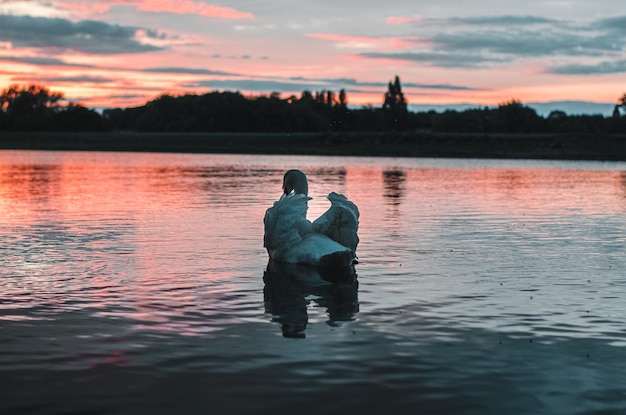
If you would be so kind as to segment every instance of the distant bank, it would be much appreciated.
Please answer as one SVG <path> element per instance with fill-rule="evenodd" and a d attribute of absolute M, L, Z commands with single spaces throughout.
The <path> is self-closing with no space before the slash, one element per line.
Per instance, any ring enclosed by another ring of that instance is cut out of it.
<path fill-rule="evenodd" d="M 403 132 L 345 133 L 194 133 L 5 133 L 0 133 L 0 149 L 88 151 L 167 152 L 182 153 L 223 153 L 364 156 L 415 157 L 562 159 L 582 160 L 613 160 L 626 161 L 626 134 L 615 135 L 509 134 L 467 134 Z"/>

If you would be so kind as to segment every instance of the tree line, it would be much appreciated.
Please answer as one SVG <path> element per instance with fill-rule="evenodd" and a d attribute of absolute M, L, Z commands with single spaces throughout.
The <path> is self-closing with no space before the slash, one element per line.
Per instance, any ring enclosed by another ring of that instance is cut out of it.
<path fill-rule="evenodd" d="M 593 115 L 569 115 L 562 111 L 554 111 L 546 117 L 541 116 L 533 109 L 514 99 L 494 107 L 473 108 L 462 111 L 449 110 L 442 112 L 410 112 L 397 75 L 382 96 L 380 107 L 366 106 L 359 108 L 348 107 L 347 91 L 303 91 L 300 96 L 281 97 L 280 93 L 273 93 L 268 96 L 245 96 L 238 92 L 210 92 L 202 95 L 190 94 L 177 96 L 164 94 L 139 107 L 107 109 L 101 113 L 77 103 L 61 105 L 64 95 L 39 85 L 22 86 L 13 85 L 0 92 L 0 131 L 115 131 L 160 132 L 320 132 L 344 131 L 363 132 L 388 131 L 413 131 L 451 133 L 626 133 L 626 92 L 618 101 L 611 116 Z"/>

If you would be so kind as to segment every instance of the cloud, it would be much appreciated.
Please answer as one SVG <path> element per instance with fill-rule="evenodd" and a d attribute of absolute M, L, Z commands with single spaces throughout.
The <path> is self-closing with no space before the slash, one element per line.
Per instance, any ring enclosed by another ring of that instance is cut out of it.
<path fill-rule="evenodd" d="M 151 68 L 147 68 L 140 70 L 144 72 L 159 73 L 164 73 L 198 75 L 206 75 L 229 76 L 237 76 L 239 74 L 220 71 L 198 68 L 172 67 L 155 67 Z"/>
<path fill-rule="evenodd" d="M 199 1 L 185 0 L 121 0 L 86 2 L 79 0 L 67 0 L 57 3 L 58 7 L 75 15 L 85 15 L 102 14 L 110 11 L 112 6 L 122 6 L 131 7 L 140 12 L 195 15 L 219 19 L 248 20 L 255 17 L 252 13 Z"/>
<path fill-rule="evenodd" d="M 618 60 L 616 61 L 605 61 L 594 64 L 574 64 L 554 66 L 546 68 L 546 72 L 555 74 L 568 75 L 594 75 L 611 74 L 626 73 L 626 60 Z"/>
<path fill-rule="evenodd" d="M 382 38 L 341 34 L 325 33 L 310 33 L 305 36 L 310 38 L 331 41 L 337 43 L 339 47 L 348 47 L 363 48 L 372 47 L 382 42 L 387 41 L 383 38 Z"/>
<path fill-rule="evenodd" d="M 626 35 L 626 16 L 621 16 L 617 17 L 609 18 L 599 20 L 595 22 L 595 26 L 600 29 L 604 29 L 617 34 Z"/>
<path fill-rule="evenodd" d="M 494 30 L 478 32 L 469 32 L 434 35 L 431 39 L 437 49 L 448 51 L 473 51 L 503 55 L 522 56 L 532 56 L 536 57 L 561 55 L 576 56 L 598 56 L 608 52 L 616 52 L 621 50 L 622 46 L 616 42 L 611 41 L 602 35 L 591 35 L 543 31 L 525 30 Z"/>
<path fill-rule="evenodd" d="M 300 81 L 304 81 L 321 84 L 327 84 L 342 87 L 349 86 L 385 88 L 389 85 L 385 82 L 369 82 L 359 81 L 353 78 L 324 78 L 318 79 L 314 78 L 292 77 L 289 80 Z M 464 90 L 468 91 L 479 90 L 479 89 L 464 86 L 448 84 L 429 84 L 406 82 L 402 82 L 402 86 L 406 88 L 432 89 L 453 90 Z"/>
<path fill-rule="evenodd" d="M 357 56 L 366 57 L 364 58 L 404 61 L 420 63 L 430 66 L 449 68 L 477 68 L 486 63 L 499 63 L 505 60 L 492 57 L 483 56 L 478 54 L 474 55 L 457 53 L 444 53 L 427 51 L 425 52 L 402 52 L 396 53 L 374 52 L 362 53 Z"/>
<path fill-rule="evenodd" d="M 109 83 L 114 82 L 117 80 L 114 78 L 98 77 L 86 75 L 81 76 L 71 76 L 65 77 L 61 76 L 55 77 L 54 76 L 48 77 L 38 77 L 36 81 L 40 83 L 73 83 L 71 84 L 80 83 Z M 13 78 L 18 81 L 29 82 L 33 81 L 33 76 Z"/>
<path fill-rule="evenodd" d="M 6 61 L 20 63 L 30 64 L 38 66 L 64 66 L 79 67 L 92 68 L 95 66 L 83 64 L 77 64 L 69 63 L 63 60 L 57 58 L 41 57 L 0 57 L 0 61 Z"/>
<path fill-rule="evenodd" d="M 598 20 L 596 23 L 597 26 L 606 28 L 622 30 L 626 29 L 625 24 L 626 26 L 626 16 L 616 16 L 618 17 L 607 18 Z"/>
<path fill-rule="evenodd" d="M 478 16 L 461 18 L 457 17 L 448 19 L 448 22 L 455 23 L 460 23 L 470 25 L 485 25 L 508 26 L 514 25 L 515 26 L 520 25 L 524 26 L 540 24 L 550 24 L 554 25 L 563 23 L 562 21 L 541 17 L 529 15 L 522 16 L 516 15 L 498 15 L 494 16 Z"/>
<path fill-rule="evenodd" d="M 416 23 L 420 22 L 422 20 L 421 16 L 415 15 L 413 16 L 391 16 L 387 17 L 386 21 L 388 24 L 395 25 L 402 25 Z"/>
<path fill-rule="evenodd" d="M 305 36 L 311 38 L 335 42 L 337 47 L 342 48 L 352 48 L 363 49 L 368 48 L 383 47 L 387 49 L 402 49 L 408 46 L 414 46 L 424 42 L 423 40 L 415 36 L 400 37 L 378 36 L 380 37 L 368 36 L 361 36 L 345 34 L 329 33 L 310 33 Z"/>
<path fill-rule="evenodd" d="M 135 94 L 122 94 L 120 95 L 110 95 L 109 97 L 113 99 L 132 99 L 141 98 L 145 97 L 143 95 Z"/>
<path fill-rule="evenodd" d="M 293 82 L 274 80 L 237 79 L 235 80 L 209 80 L 192 83 L 184 86 L 191 88 L 197 88 L 201 87 L 206 88 L 216 89 L 252 91 L 259 92 L 277 91 L 284 92 L 297 92 L 311 89 L 316 87 L 323 88 L 323 86 L 305 82 Z"/>
<path fill-rule="evenodd" d="M 622 40 L 626 33 L 626 15 L 586 22 L 561 20 L 531 15 L 492 15 L 485 16 L 438 18 L 422 18 L 419 25 L 411 26 L 412 33 L 403 38 L 404 45 L 395 51 L 384 50 L 380 49 L 374 52 L 362 53 L 358 56 L 373 59 L 380 59 L 413 62 L 428 66 L 447 68 L 481 68 L 492 67 L 521 60 L 553 58 L 604 58 L 607 62 L 590 66 L 582 65 L 564 66 L 550 69 L 559 73 L 611 73 L 622 72 L 620 63 L 610 63 L 612 58 L 623 56 L 626 50 Z M 399 24 L 410 21 L 409 17 L 398 17 L 388 18 L 388 23 Z"/>
<path fill-rule="evenodd" d="M 403 83 L 402 85 L 409 88 L 414 87 L 412 88 L 427 89 L 446 90 L 463 91 L 479 91 L 483 90 L 483 89 L 451 84 L 430 84 L 412 83 Z"/>
<path fill-rule="evenodd" d="M 238 20 L 245 19 L 254 19 L 254 14 L 238 10 L 233 8 L 198 2 L 187 0 L 161 0 L 157 1 L 153 0 L 123 1 L 116 0 L 109 3 L 114 4 L 121 4 L 125 5 L 130 4 L 134 6 L 140 11 L 163 13 L 186 14 L 197 15 L 214 18 L 223 19 L 234 19 Z"/>
<path fill-rule="evenodd" d="M 11 43 L 13 48 L 28 47 L 45 49 L 49 48 L 76 51 L 91 54 L 118 54 L 139 53 L 162 50 L 163 48 L 140 42 L 137 37 L 140 30 L 142 36 L 146 38 L 155 38 L 155 32 L 148 30 L 142 30 L 137 27 L 123 26 L 90 20 L 85 20 L 74 22 L 66 19 L 24 16 L 0 15 L 0 41 L 7 41 Z"/>
<path fill-rule="evenodd" d="M 354 86 L 359 85 L 363 85 L 366 83 L 361 83 L 353 78 L 309 78 L 296 76 L 296 77 L 287 78 L 291 81 L 303 82 L 307 82 L 313 85 L 347 85 Z"/>
<path fill-rule="evenodd" d="M 186 85 L 186 87 L 198 88 L 199 87 L 216 89 L 237 90 L 260 92 L 280 91 L 283 92 L 300 92 L 306 90 L 313 91 L 345 89 L 352 93 L 359 92 L 363 92 L 362 88 L 375 88 L 380 89 L 381 93 L 388 87 L 388 82 L 373 82 L 361 81 L 351 78 L 317 78 L 291 77 L 289 78 L 268 80 L 250 79 L 231 79 L 209 80 L 201 81 Z M 402 86 L 406 89 L 410 88 L 423 89 L 465 91 L 473 91 L 477 89 L 466 86 L 447 84 L 434 84 L 403 82 Z"/>

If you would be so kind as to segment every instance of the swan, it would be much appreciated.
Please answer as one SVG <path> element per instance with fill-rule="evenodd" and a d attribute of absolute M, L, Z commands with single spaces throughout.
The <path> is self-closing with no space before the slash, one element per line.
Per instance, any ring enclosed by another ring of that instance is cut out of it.
<path fill-rule="evenodd" d="M 307 177 L 302 171 L 293 169 L 286 172 L 283 179 L 283 193 L 273 206 L 267 209 L 264 219 L 264 246 L 267 250 L 271 261 L 295 264 L 304 264 L 320 266 L 348 266 L 356 262 L 356 250 L 359 240 L 357 232 L 359 215 L 358 207 L 343 195 L 332 191 L 327 197 L 331 203 L 331 207 L 317 219 L 312 222 L 306 219 L 309 198 Z"/>

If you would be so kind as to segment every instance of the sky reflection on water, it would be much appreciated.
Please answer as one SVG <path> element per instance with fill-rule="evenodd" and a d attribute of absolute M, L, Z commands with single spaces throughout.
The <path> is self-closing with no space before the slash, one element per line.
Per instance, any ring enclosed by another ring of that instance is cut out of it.
<path fill-rule="evenodd" d="M 0 280 L 0 371 L 14 381 L 3 405 L 18 410 L 39 393 L 41 406 L 60 401 L 75 382 L 87 377 L 82 390 L 93 394 L 99 383 L 135 378 L 136 395 L 111 388 L 110 395 L 121 403 L 112 407 L 97 397 L 68 404 L 67 411 L 103 408 L 118 413 L 149 406 L 183 396 L 200 404 L 210 395 L 191 394 L 198 377 L 219 392 L 215 402 L 248 412 L 284 409 L 292 402 L 284 392 L 302 393 L 299 402 L 311 402 L 310 411 L 321 407 L 337 412 L 346 408 L 385 409 L 380 400 L 393 399 L 400 413 L 423 407 L 448 413 L 556 413 L 564 407 L 571 413 L 624 409 L 626 327 L 623 323 L 626 257 L 626 163 L 258 156 L 33 152 L 4 151 L 0 153 L 0 221 L 2 269 Z M 347 194 L 361 211 L 359 258 L 354 274 L 339 276 L 269 264 L 262 242 L 264 212 L 279 195 L 283 172 L 297 166 L 309 175 L 311 195 L 309 218 L 316 218 L 330 205 L 325 197 L 331 190 Z M 58 396 L 40 394 L 45 384 L 67 369 L 73 372 L 56 389 Z M 24 377 L 38 380 L 31 394 L 19 388 Z M 341 390 L 372 398 L 362 402 L 337 396 Z M 252 408 L 245 409 L 233 390 L 247 397 Z M 189 391 L 170 392 L 175 382 L 182 382 Z M 276 380 L 274 386 L 266 384 L 263 374 Z M 501 397 L 489 401 L 493 390 Z"/>

